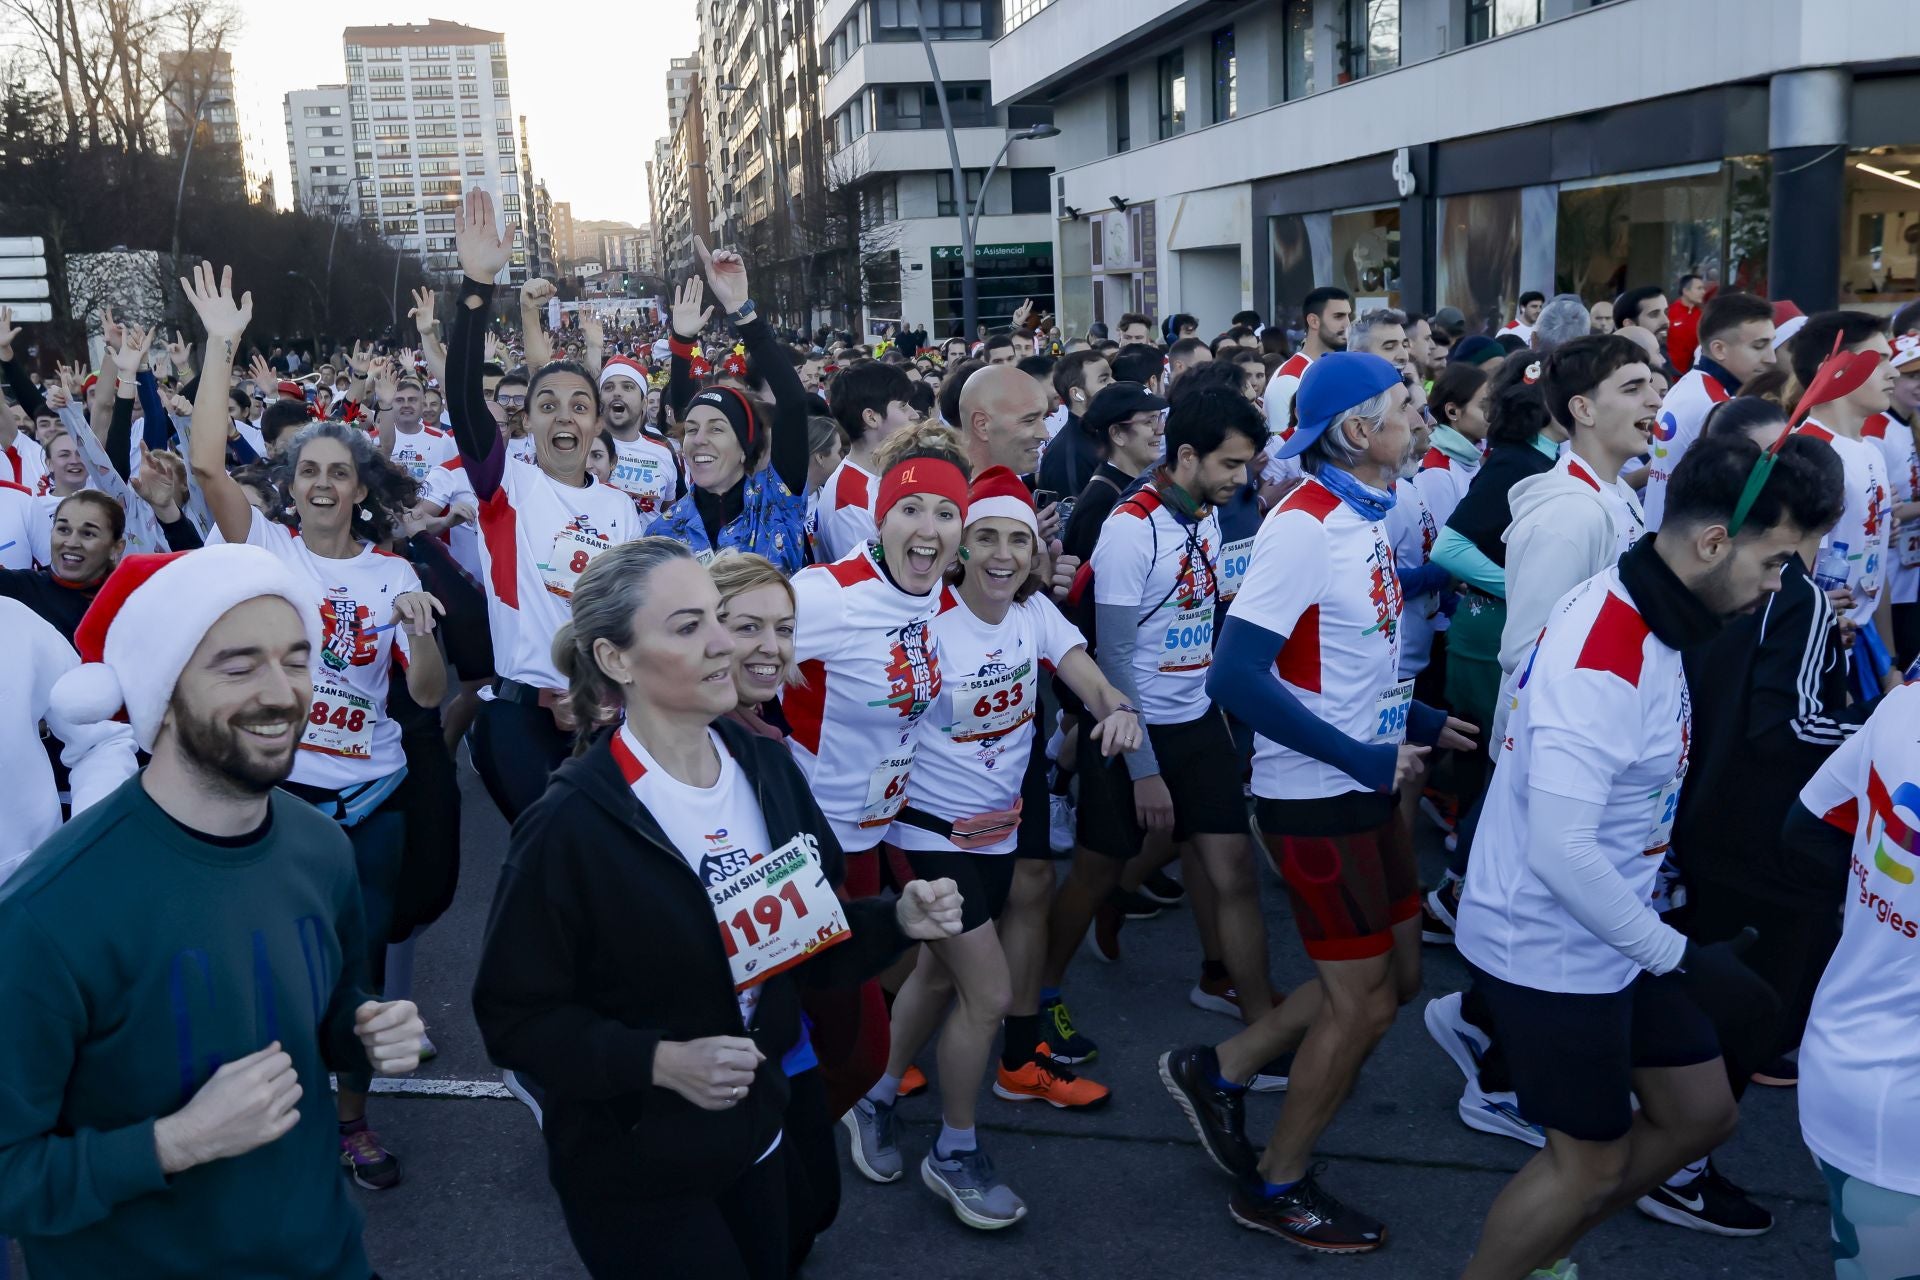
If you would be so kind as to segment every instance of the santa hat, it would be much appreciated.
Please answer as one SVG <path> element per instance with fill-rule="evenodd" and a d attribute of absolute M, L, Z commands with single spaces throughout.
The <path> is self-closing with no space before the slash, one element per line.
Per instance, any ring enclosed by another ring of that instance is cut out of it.
<path fill-rule="evenodd" d="M 1013 519 L 1024 523 L 1037 538 L 1038 532 L 1037 514 L 1027 487 L 1012 470 L 1004 466 L 993 466 L 972 478 L 964 525 L 968 528 L 980 520 L 997 517 Z"/>
<path fill-rule="evenodd" d="M 277 597 L 294 606 L 316 656 L 321 648 L 318 591 L 298 578 L 269 551 L 244 544 L 221 544 L 181 553 L 126 555 L 108 578 L 81 620 L 73 640 L 84 664 L 65 673 L 52 688 L 49 709 L 73 723 L 90 724 L 112 720 L 124 709 L 141 750 L 151 751 L 180 674 L 208 632 L 230 609 L 256 598 Z"/>
<path fill-rule="evenodd" d="M 1906 371 L 1908 367 L 1920 360 L 1920 333 L 1908 332 L 1894 336 L 1892 343 L 1893 352 L 1888 362 L 1897 370 Z"/>
<path fill-rule="evenodd" d="M 644 366 L 630 356 L 613 356 L 606 361 L 599 376 L 599 385 L 604 388 L 609 379 L 617 375 L 628 377 L 643 387 L 647 385 L 648 374 Z"/>
<path fill-rule="evenodd" d="M 1777 351 L 1793 338 L 1806 323 L 1807 318 L 1798 306 L 1789 300 L 1778 300 L 1773 303 L 1773 319 L 1776 329 L 1772 345 L 1773 349 Z"/>

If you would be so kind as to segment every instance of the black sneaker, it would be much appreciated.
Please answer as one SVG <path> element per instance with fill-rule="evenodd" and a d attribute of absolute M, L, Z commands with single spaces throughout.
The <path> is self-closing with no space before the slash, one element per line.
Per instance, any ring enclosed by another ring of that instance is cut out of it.
<path fill-rule="evenodd" d="M 1075 1065 L 1092 1061 L 1097 1058 L 1099 1051 L 1098 1045 L 1083 1033 L 1078 1031 L 1068 1010 L 1061 997 L 1056 996 L 1043 1001 L 1040 1014 L 1045 1033 L 1044 1045 L 1048 1056 L 1055 1062 L 1067 1065 Z"/>
<path fill-rule="evenodd" d="M 1139 895 L 1163 906 L 1175 906 L 1185 900 L 1186 892 L 1182 884 L 1162 870 L 1157 870 L 1144 879 L 1139 890 Z"/>
<path fill-rule="evenodd" d="M 1244 1135 L 1244 1089 L 1223 1088 L 1215 1082 L 1218 1072 L 1218 1058 L 1212 1047 L 1194 1046 L 1169 1052 L 1159 1057 L 1158 1070 L 1163 1084 L 1188 1119 L 1213 1162 L 1224 1171 L 1241 1180 L 1255 1177 L 1258 1158 Z"/>
<path fill-rule="evenodd" d="M 1119 908 L 1127 920 L 1148 920 L 1157 918 L 1164 908 L 1157 902 L 1148 898 L 1143 893 L 1116 890 L 1110 901 Z"/>
<path fill-rule="evenodd" d="M 1750 1237 L 1766 1233 L 1775 1225 L 1771 1213 L 1757 1203 L 1743 1190 L 1726 1178 L 1709 1162 L 1707 1171 L 1680 1188 L 1663 1184 L 1638 1200 L 1635 1206 L 1644 1214 L 1659 1221 L 1707 1233 L 1732 1237 Z"/>
<path fill-rule="evenodd" d="M 1358 1253 L 1376 1250 L 1385 1242 L 1385 1225 L 1346 1206 L 1319 1187 L 1315 1176 L 1323 1166 L 1316 1166 L 1289 1190 L 1271 1198 L 1263 1194 L 1258 1181 L 1243 1180 L 1230 1195 L 1229 1210 L 1235 1221 L 1248 1228 L 1263 1231 L 1313 1251 L 1328 1253 Z"/>

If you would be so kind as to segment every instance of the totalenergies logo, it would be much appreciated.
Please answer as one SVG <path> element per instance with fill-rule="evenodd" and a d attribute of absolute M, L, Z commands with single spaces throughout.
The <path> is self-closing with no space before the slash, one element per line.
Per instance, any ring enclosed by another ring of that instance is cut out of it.
<path fill-rule="evenodd" d="M 1664 443 L 1672 440 L 1677 433 L 1678 427 L 1677 420 L 1671 411 L 1663 411 L 1656 417 L 1653 433 L 1656 440 Z M 1667 451 L 1656 447 L 1655 453 L 1660 456 L 1665 456 Z"/>
<path fill-rule="evenodd" d="M 1871 812 L 1870 841 L 1874 846 L 1873 857 L 1875 868 L 1900 884 L 1910 885 L 1915 882 L 1914 858 L 1920 851 L 1920 835 L 1915 825 L 1920 819 L 1920 785 L 1911 782 L 1903 783 L 1890 791 L 1876 770 L 1870 767 L 1868 783 L 1868 799 Z M 1889 842 L 1907 858 L 1899 858 L 1888 848 Z"/>

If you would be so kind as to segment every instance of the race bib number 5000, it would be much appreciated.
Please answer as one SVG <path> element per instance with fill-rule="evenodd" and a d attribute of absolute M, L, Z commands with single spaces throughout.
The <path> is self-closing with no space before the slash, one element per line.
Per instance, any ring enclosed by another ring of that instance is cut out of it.
<path fill-rule="evenodd" d="M 710 897 L 729 960 L 737 992 L 760 984 L 769 977 L 850 936 L 841 903 L 825 877 L 811 839 L 797 836 L 784 846 L 709 888 Z"/>

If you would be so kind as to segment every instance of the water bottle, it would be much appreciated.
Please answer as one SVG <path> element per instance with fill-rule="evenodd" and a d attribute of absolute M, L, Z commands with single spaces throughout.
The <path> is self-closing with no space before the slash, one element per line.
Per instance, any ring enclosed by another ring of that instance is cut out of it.
<path fill-rule="evenodd" d="M 1829 592 L 1847 587 L 1849 565 L 1848 554 L 1849 544 L 1842 542 L 1833 542 L 1821 548 L 1816 557 L 1813 576 L 1815 584 L 1824 592 Z"/>

